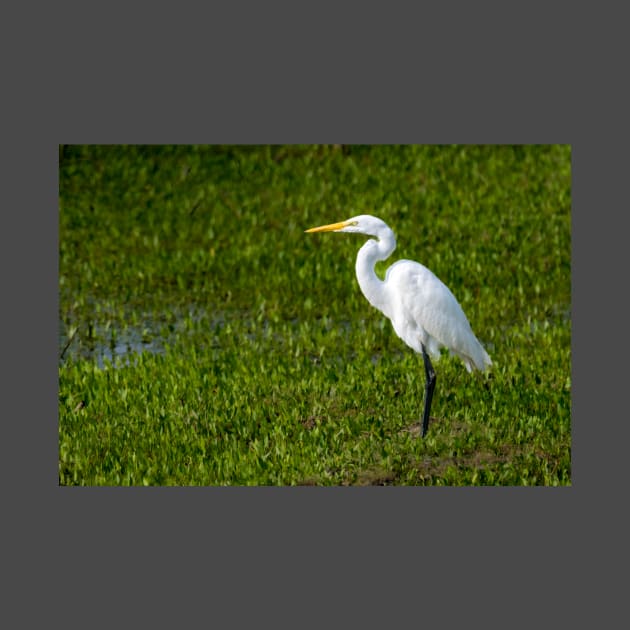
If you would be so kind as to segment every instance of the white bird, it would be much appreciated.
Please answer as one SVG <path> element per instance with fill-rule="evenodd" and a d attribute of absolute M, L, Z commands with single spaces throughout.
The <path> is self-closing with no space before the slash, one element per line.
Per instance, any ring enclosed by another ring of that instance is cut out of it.
<path fill-rule="evenodd" d="M 426 435 L 436 376 L 428 354 L 439 359 L 440 348 L 445 347 L 461 358 L 470 373 L 474 368 L 484 372 L 492 363 L 490 357 L 475 336 L 460 305 L 447 286 L 428 268 L 414 261 L 401 260 L 388 267 L 384 281 L 380 279 L 374 271 L 375 262 L 387 259 L 396 247 L 395 235 L 385 222 L 371 215 L 360 215 L 341 222 L 308 229 L 306 233 L 321 232 L 341 232 L 358 233 L 376 237 L 377 241 L 370 238 L 358 251 L 356 262 L 356 275 L 361 290 L 368 301 L 390 319 L 396 334 L 415 351 L 422 354 L 426 373 L 425 400 L 422 423 L 422 436 Z"/>

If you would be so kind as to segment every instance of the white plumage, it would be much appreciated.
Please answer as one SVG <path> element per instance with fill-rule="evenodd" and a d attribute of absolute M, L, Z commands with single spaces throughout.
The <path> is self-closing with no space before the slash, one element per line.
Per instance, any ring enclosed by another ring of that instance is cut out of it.
<path fill-rule="evenodd" d="M 379 279 L 374 270 L 375 262 L 387 259 L 396 248 L 394 232 L 380 219 L 370 215 L 359 215 L 348 220 L 310 229 L 305 232 L 350 232 L 370 235 L 378 240 L 370 239 L 359 249 L 356 261 L 356 273 L 360 288 L 368 301 L 390 319 L 397 335 L 414 350 L 423 355 L 427 377 L 422 432 L 423 437 L 428 427 L 429 413 L 435 382 L 435 373 L 427 353 L 439 359 L 440 347 L 447 347 L 451 353 L 460 357 L 470 373 L 474 368 L 484 372 L 493 362 L 475 336 L 461 307 L 449 289 L 436 275 L 423 265 L 409 260 L 400 260 L 389 267 L 384 280 Z"/>

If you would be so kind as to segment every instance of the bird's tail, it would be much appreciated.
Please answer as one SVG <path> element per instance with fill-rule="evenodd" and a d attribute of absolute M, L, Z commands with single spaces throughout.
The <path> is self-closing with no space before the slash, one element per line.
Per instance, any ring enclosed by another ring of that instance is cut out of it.
<path fill-rule="evenodd" d="M 492 361 L 488 354 L 481 344 L 477 342 L 476 347 L 471 349 L 470 355 L 459 355 L 464 363 L 467 370 L 471 372 L 475 369 L 483 372 L 490 368 Z"/>

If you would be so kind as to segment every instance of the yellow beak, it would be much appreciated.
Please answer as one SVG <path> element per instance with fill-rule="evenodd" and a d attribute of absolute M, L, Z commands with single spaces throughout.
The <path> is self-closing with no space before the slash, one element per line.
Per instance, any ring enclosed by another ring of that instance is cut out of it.
<path fill-rule="evenodd" d="M 336 223 L 311 228 L 304 231 L 306 232 L 304 233 L 324 232 L 334 231 L 342 229 L 348 225 L 348 221 L 344 221 Z"/>

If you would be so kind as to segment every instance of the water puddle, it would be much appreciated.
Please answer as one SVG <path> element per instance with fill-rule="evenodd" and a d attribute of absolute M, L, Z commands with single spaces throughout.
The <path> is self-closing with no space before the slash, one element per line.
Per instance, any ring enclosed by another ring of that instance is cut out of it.
<path fill-rule="evenodd" d="M 146 333 L 146 325 L 143 325 L 144 333 L 140 330 L 129 328 L 112 335 L 112 328 L 108 331 L 91 329 L 82 333 L 81 329 L 61 332 L 59 337 L 60 357 L 59 361 L 60 365 L 70 358 L 79 359 L 95 360 L 99 368 L 104 368 L 108 362 L 115 367 L 131 364 L 135 355 L 147 352 L 159 354 L 164 353 L 166 346 L 165 339 L 152 336 L 148 337 Z M 64 330 L 64 326 L 60 324 L 60 330 Z"/>
<path fill-rule="evenodd" d="M 135 358 L 142 353 L 163 354 L 170 343 L 174 342 L 177 336 L 196 326 L 199 322 L 204 321 L 204 325 L 213 326 L 223 323 L 225 317 L 215 316 L 210 320 L 207 313 L 194 308 L 177 313 L 169 312 L 168 317 L 148 314 L 128 318 L 135 325 L 119 324 L 96 324 L 92 323 L 69 325 L 60 320 L 59 325 L 59 365 L 71 359 L 94 360 L 101 369 L 109 365 L 117 367 L 133 364 Z"/>

